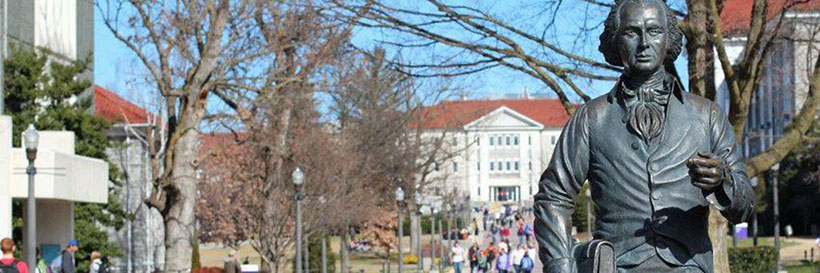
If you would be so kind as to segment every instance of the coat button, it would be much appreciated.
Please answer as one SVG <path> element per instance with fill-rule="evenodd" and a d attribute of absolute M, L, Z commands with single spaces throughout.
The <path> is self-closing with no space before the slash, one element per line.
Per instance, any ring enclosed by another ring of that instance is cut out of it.
<path fill-rule="evenodd" d="M 657 164 L 653 163 L 651 165 L 650 163 L 650 167 L 649 165 L 651 171 L 658 171 L 659 168 Z"/>
<path fill-rule="evenodd" d="M 662 195 L 661 193 L 656 191 L 652 193 L 652 197 L 654 200 L 658 200 L 660 199 Z"/>
<path fill-rule="evenodd" d="M 621 120 L 623 124 L 624 123 L 627 123 L 628 119 L 629 118 L 625 115 L 624 115 Z"/>
<path fill-rule="evenodd" d="M 634 142 L 631 144 L 631 148 L 634 150 L 638 150 L 639 146 L 640 145 L 636 142 Z"/>

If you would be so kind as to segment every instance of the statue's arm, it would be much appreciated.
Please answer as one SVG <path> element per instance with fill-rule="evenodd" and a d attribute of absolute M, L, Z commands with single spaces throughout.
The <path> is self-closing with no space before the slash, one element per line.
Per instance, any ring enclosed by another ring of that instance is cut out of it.
<path fill-rule="evenodd" d="M 540 179 L 538 193 L 534 196 L 535 225 L 535 236 L 539 246 L 539 257 L 544 267 L 544 272 L 573 272 L 574 262 L 571 252 L 572 241 L 571 236 L 571 216 L 574 210 L 574 199 L 586 179 L 589 162 L 589 125 L 587 108 L 582 105 L 571 118 L 558 140 L 550 162 Z"/>
<path fill-rule="evenodd" d="M 724 217 L 734 223 L 746 221 L 756 208 L 756 196 L 746 172 L 746 168 L 743 157 L 740 150 L 736 144 L 732 127 L 728 120 L 721 110 L 716 104 L 712 103 L 710 112 L 712 140 L 712 153 L 724 159 L 727 166 L 725 180 L 720 187 L 715 188 L 714 192 L 709 194 L 707 198 L 712 204 L 720 210 Z"/>

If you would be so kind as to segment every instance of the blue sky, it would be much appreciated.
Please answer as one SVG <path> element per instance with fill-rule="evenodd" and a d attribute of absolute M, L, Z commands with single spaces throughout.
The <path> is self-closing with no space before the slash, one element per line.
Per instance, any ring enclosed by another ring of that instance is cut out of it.
<path fill-rule="evenodd" d="M 598 23 L 607 10 L 578 0 L 565 1 L 558 9 L 543 6 L 544 1 L 525 1 L 500 1 L 466 2 L 472 6 L 487 11 L 506 22 L 533 33 L 541 30 L 548 22 L 544 18 L 551 17 L 543 15 L 548 11 L 555 12 L 555 26 L 545 33 L 550 40 L 574 53 L 599 60 L 604 58 L 597 52 L 598 38 L 602 28 Z M 94 37 L 95 47 L 95 82 L 142 106 L 150 106 L 155 98 L 151 93 L 151 84 L 145 81 L 144 67 L 136 58 L 132 51 L 119 42 L 103 24 L 99 11 L 95 11 Z M 451 84 L 469 93 L 471 98 L 495 98 L 511 93 L 519 93 L 526 88 L 530 93 L 545 92 L 554 97 L 554 92 L 547 89 L 543 83 L 523 73 L 504 68 L 494 68 L 469 76 L 452 79 Z M 367 48 L 375 47 L 380 40 L 398 41 L 405 38 L 394 33 L 369 29 L 357 29 L 353 39 L 354 44 Z M 613 82 L 595 82 L 579 79 L 575 82 L 592 97 L 608 92 Z M 435 54 L 426 51 L 420 52 L 408 52 L 404 51 L 401 58 L 429 58 Z M 686 78 L 685 56 L 681 56 L 676 63 L 682 78 Z M 456 29 L 444 29 L 448 35 L 459 36 L 463 31 Z M 404 3 L 420 3 L 412 8 L 425 9 L 431 8 L 420 1 Z M 584 35 L 579 35 L 581 27 L 591 29 Z M 524 50 L 540 51 L 544 48 L 531 47 Z M 673 0 L 673 7 L 681 5 Z M 441 49 L 442 54 L 448 49 Z"/>

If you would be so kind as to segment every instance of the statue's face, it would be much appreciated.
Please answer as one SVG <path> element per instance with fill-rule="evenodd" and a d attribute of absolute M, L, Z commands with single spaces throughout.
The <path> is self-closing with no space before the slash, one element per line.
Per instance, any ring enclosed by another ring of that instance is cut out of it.
<path fill-rule="evenodd" d="M 640 3 L 632 2 L 624 4 L 621 9 L 618 36 L 619 47 L 621 59 L 628 73 L 650 74 L 663 67 L 663 64 L 667 50 L 667 23 L 665 9 L 656 1 Z"/>

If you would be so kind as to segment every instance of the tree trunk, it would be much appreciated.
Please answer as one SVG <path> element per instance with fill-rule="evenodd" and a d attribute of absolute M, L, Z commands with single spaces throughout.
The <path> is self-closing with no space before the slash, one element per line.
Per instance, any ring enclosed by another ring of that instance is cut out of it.
<path fill-rule="evenodd" d="M 728 242 L 726 234 L 728 233 L 728 221 L 720 214 L 718 210 L 711 206 L 709 217 L 709 233 L 713 248 L 714 272 L 730 273 L 728 258 Z"/>
<path fill-rule="evenodd" d="M 346 228 L 342 236 L 342 240 L 340 240 L 340 247 L 341 267 L 341 271 L 339 272 L 346 273 L 350 273 L 349 268 L 350 263 L 349 256 L 348 246 L 349 244 L 349 228 L 350 227 Z"/>
<path fill-rule="evenodd" d="M 195 199 L 197 190 L 196 167 L 197 152 L 199 148 L 198 125 L 202 110 L 189 109 L 191 113 L 181 117 L 183 121 L 180 125 L 181 134 L 173 149 L 172 176 L 165 179 L 170 179 L 171 189 L 167 189 L 167 212 L 164 217 L 166 235 L 165 240 L 166 248 L 166 257 L 165 272 L 189 272 L 191 264 L 193 236 Z M 184 126 L 194 127 L 185 131 Z"/>
<path fill-rule="evenodd" d="M 716 96 L 716 89 L 714 77 L 715 72 L 714 61 L 714 45 L 709 38 L 710 33 L 707 31 L 713 28 L 713 22 L 709 19 L 708 12 L 709 10 L 708 1 L 696 0 L 687 0 L 687 6 L 689 10 L 685 19 L 684 30 L 687 40 L 686 47 L 688 59 L 689 83 L 690 92 L 709 99 L 714 100 Z"/>
<path fill-rule="evenodd" d="M 410 255 L 417 255 L 420 241 L 420 215 L 416 212 L 411 211 L 410 213 Z"/>
<path fill-rule="evenodd" d="M 262 273 L 268 273 L 272 272 L 270 263 L 267 263 L 263 258 L 260 262 L 259 272 Z M 275 272 L 279 272 L 277 271 L 272 271 Z"/>

